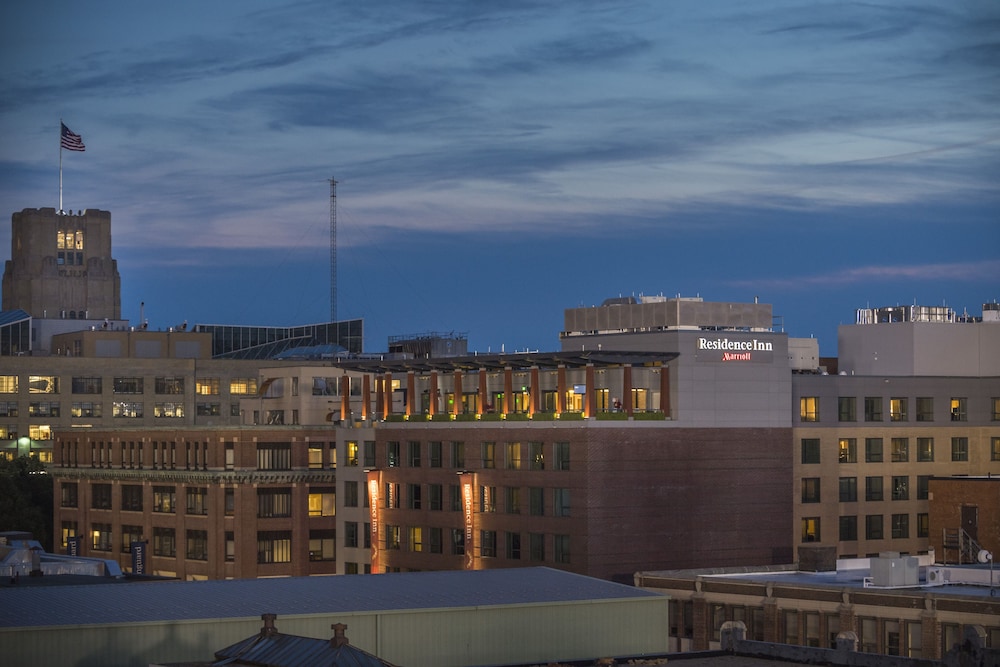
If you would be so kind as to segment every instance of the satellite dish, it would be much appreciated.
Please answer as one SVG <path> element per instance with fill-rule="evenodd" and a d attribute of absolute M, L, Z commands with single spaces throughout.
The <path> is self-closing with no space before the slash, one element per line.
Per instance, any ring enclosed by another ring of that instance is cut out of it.
<path fill-rule="evenodd" d="M 993 556 L 992 553 L 985 549 L 982 549 L 978 552 L 977 559 L 979 563 L 984 564 L 993 560 Z"/>

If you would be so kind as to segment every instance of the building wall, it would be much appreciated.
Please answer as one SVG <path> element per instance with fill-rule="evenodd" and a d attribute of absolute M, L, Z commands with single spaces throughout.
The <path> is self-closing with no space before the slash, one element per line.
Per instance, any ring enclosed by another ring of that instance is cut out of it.
<path fill-rule="evenodd" d="M 939 660 L 955 642 L 961 642 L 963 626 L 980 625 L 986 629 L 988 646 L 1000 645 L 1000 629 L 995 604 L 990 597 L 950 594 L 946 591 L 925 588 L 909 589 L 868 589 L 812 582 L 804 584 L 786 580 L 780 572 L 738 578 L 721 576 L 722 572 L 693 571 L 689 572 L 646 572 L 636 574 L 636 585 L 643 589 L 661 592 L 671 597 L 671 650 L 705 650 L 719 647 L 719 629 L 726 620 L 741 620 L 747 624 L 747 638 L 761 641 L 833 648 L 837 633 L 853 630 L 859 638 L 858 651 Z"/>
<path fill-rule="evenodd" d="M 539 663 L 617 655 L 661 654 L 666 652 L 667 599 L 654 597 L 624 600 L 600 600 L 466 607 L 444 610 L 414 609 L 278 616 L 275 627 L 283 633 L 322 638 L 331 637 L 331 623 L 346 623 L 349 643 L 394 664 L 410 667 L 462 667 L 468 665 Z M 253 617 L 179 620 L 154 623 L 128 623 L 49 628 L 0 628 L 0 650 L 11 665 L 62 665 L 95 664 L 109 667 L 213 660 L 214 651 L 259 633 L 261 621 Z M 268 608 L 265 600 L 247 600 L 250 608 Z"/>
<path fill-rule="evenodd" d="M 380 532 L 372 537 L 378 549 L 378 569 L 401 570 L 512 567 L 542 564 L 607 579 L 626 580 L 638 569 L 703 565 L 768 564 L 788 561 L 792 556 L 787 527 L 791 519 L 787 498 L 791 492 L 790 433 L 788 429 L 681 429 L 665 426 L 666 422 L 602 422 L 590 420 L 576 423 L 451 425 L 383 424 L 376 431 L 376 482 L 381 493 L 377 504 Z M 440 528 L 445 536 L 467 525 L 462 511 L 449 506 L 449 488 L 465 480 L 455 474 L 464 471 L 472 476 L 473 500 L 471 557 L 452 554 L 445 539 L 441 554 L 431 553 L 425 536 L 419 552 L 407 541 L 411 528 L 421 528 L 424 537 L 431 528 Z M 442 466 L 429 467 L 426 456 L 433 443 L 442 443 Z M 531 514 L 531 488 L 540 489 L 545 505 L 541 516 Z M 530 545 L 532 533 L 544 536 L 544 557 L 534 561 Z M 431 485 L 440 485 L 444 497 L 442 510 L 430 509 Z M 483 555 L 483 531 L 495 532 L 496 555 Z M 399 508 L 387 507 L 387 484 L 398 485 Z M 518 489 L 520 504 L 518 511 L 507 511 L 507 489 Z M 508 533 L 520 536 L 520 555 L 512 555 L 506 550 Z M 411 485 L 420 487 L 421 508 L 407 507 Z M 533 469 L 532 443 L 538 443 L 544 458 L 543 469 Z M 399 527 L 400 548 L 387 548 L 387 531 Z M 496 489 L 495 510 L 484 504 L 481 488 Z M 568 493 L 568 515 L 560 516 L 555 504 L 564 491 Z M 399 465 L 389 465 L 389 443 L 399 443 Z M 464 443 L 464 461 L 452 462 L 451 453 L 456 442 Z M 421 450 L 421 466 L 410 466 L 408 455 L 414 445 Z M 494 444 L 493 468 L 483 457 L 484 442 Z M 557 462 L 558 447 L 569 448 L 564 470 Z M 510 462 L 508 446 L 521 455 L 519 467 Z M 568 552 L 557 552 L 557 540 L 567 540 Z"/>
<path fill-rule="evenodd" d="M 339 376 L 342 371 L 333 372 L 327 362 L 304 366 L 317 369 L 297 373 L 304 385 L 302 399 L 292 393 L 293 386 L 291 369 L 304 367 L 301 362 L 256 361 L 166 358 L 158 359 L 130 358 L 127 362 L 91 357 L 26 356 L 4 358 L 0 374 L 0 447 L 12 452 L 17 437 L 31 437 L 33 449 L 47 459 L 53 433 L 60 430 L 152 427 L 231 426 L 254 423 L 255 412 L 261 424 L 270 410 L 281 409 L 280 402 L 290 403 L 282 423 L 293 424 L 299 414 L 298 423 L 324 424 L 339 406 L 328 402 L 338 397 L 314 396 L 311 388 L 312 376 Z M 259 394 L 263 379 L 287 376 L 287 391 Z M 170 393 L 182 387 L 179 394 L 158 392 L 157 378 L 180 381 L 171 385 Z M 134 391 L 138 385 L 122 386 L 121 378 L 134 378 L 142 382 L 141 391 Z M 203 338 L 203 334 L 187 334 L 197 339 Z"/>
<path fill-rule="evenodd" d="M 861 325 L 842 325 L 838 329 L 839 369 L 850 374 L 867 375 L 961 377 L 987 377 L 1000 375 L 1000 322 L 893 322 Z"/>
<path fill-rule="evenodd" d="M 23 309 L 35 317 L 45 317 L 77 319 L 120 318 L 120 278 L 111 251 L 111 215 L 108 211 L 89 210 L 75 214 L 59 214 L 53 208 L 26 209 L 12 215 L 12 241 L 11 258 L 6 264 L 3 280 L 3 310 Z M 57 249 L 58 232 L 74 234 L 73 248 Z M 75 245 L 79 237 L 81 248 Z"/>
<path fill-rule="evenodd" d="M 148 543 L 148 573 L 190 579 L 251 578 L 265 576 L 293 576 L 336 573 L 336 457 L 329 452 L 339 444 L 333 428 L 235 428 L 104 430 L 72 431 L 59 434 L 54 448 L 54 544 L 65 549 L 70 532 L 82 536 L 81 555 L 116 559 L 125 571 L 131 571 L 130 543 L 122 526 L 135 526 Z M 157 529 L 173 529 L 174 555 L 156 553 Z M 262 533 L 277 532 L 290 544 L 274 544 L 273 555 L 260 559 Z M 203 531 L 208 543 L 205 554 L 191 556 L 188 531 Z M 280 459 L 259 458 L 259 449 L 287 447 L 287 464 Z M 141 507 L 126 503 L 125 486 L 141 494 Z M 290 501 L 259 499 L 272 491 L 287 492 Z M 204 500 L 193 505 L 188 491 L 204 490 Z M 162 502 L 164 489 L 173 492 L 172 506 Z M 232 496 L 231 507 L 226 498 L 227 490 Z M 327 544 L 310 544 L 324 538 Z M 100 534 L 110 528 L 109 538 Z"/>
<path fill-rule="evenodd" d="M 793 538 L 796 544 L 813 541 L 826 545 L 836 545 L 841 557 L 875 555 L 882 551 L 922 554 L 932 546 L 927 485 L 930 478 L 960 475 L 1000 474 L 1000 378 L 916 377 L 794 375 L 793 380 L 795 422 L 794 439 Z M 841 539 L 841 517 L 855 517 L 857 539 Z M 881 480 L 883 499 L 867 499 L 866 490 L 868 477 Z M 933 398 L 933 408 L 928 420 L 918 420 L 917 398 Z M 870 421 L 865 411 L 866 396 L 881 400 L 881 416 Z M 802 401 L 818 400 L 818 412 L 815 422 L 802 418 Z M 841 399 L 854 399 L 854 420 L 841 420 L 839 406 Z M 840 500 L 841 479 L 855 481 L 855 500 Z M 869 439 L 881 440 L 881 460 L 868 460 L 866 445 Z M 890 403 L 895 399 L 905 399 L 907 413 L 894 420 Z M 965 399 L 965 414 L 952 416 L 951 404 L 954 398 Z M 819 440 L 818 449 L 811 460 L 804 451 L 804 442 Z M 804 521 L 818 519 L 819 537 L 807 533 Z M 881 528 L 881 537 L 867 531 L 869 519 Z M 896 481 L 906 485 L 905 493 L 893 493 Z M 842 456 L 841 441 L 854 452 Z M 931 443 L 932 451 L 921 451 L 922 443 Z M 813 486 L 818 483 L 818 494 L 812 494 Z M 893 522 L 897 523 L 894 537 Z"/>
<path fill-rule="evenodd" d="M 950 536 L 946 545 L 946 533 L 954 533 L 960 528 L 982 548 L 995 555 L 1000 555 L 1000 474 L 984 477 L 970 477 L 934 478 L 930 480 L 930 499 L 929 506 L 930 544 L 939 558 L 939 562 L 953 563 L 968 562 L 953 546 L 955 538 Z"/>

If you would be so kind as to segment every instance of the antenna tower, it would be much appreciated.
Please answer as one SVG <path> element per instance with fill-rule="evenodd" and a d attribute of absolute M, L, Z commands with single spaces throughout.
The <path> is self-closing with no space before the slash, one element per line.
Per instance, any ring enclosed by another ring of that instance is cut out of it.
<path fill-rule="evenodd" d="M 330 190 L 330 322 L 337 322 L 337 226 L 336 191 L 337 181 L 332 178 L 329 180 Z"/>

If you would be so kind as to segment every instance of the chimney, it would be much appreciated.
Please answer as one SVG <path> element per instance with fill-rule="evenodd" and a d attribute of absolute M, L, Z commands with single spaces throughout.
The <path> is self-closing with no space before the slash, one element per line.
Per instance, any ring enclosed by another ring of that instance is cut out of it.
<path fill-rule="evenodd" d="M 334 636 L 330 640 L 331 644 L 335 649 L 349 644 L 349 640 L 345 637 L 345 632 L 348 626 L 342 623 L 337 623 L 330 625 L 334 632 Z"/>
<path fill-rule="evenodd" d="M 276 614 L 270 613 L 266 613 L 261 615 L 263 622 L 263 626 L 260 633 L 261 637 L 276 635 L 277 631 L 274 623 L 276 618 Z"/>

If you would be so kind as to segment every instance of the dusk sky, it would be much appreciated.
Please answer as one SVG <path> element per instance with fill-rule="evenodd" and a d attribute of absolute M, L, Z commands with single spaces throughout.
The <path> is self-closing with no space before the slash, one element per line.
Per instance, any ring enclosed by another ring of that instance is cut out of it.
<path fill-rule="evenodd" d="M 0 13 L 0 214 L 59 205 L 59 118 L 84 139 L 86 152 L 63 152 L 64 208 L 110 210 L 122 290 L 122 316 L 138 324 L 142 301 L 152 329 L 190 323 L 293 325 L 329 320 L 329 177 L 338 179 L 338 318 L 364 318 L 366 351 L 385 351 L 387 336 L 435 331 L 468 333 L 470 351 L 557 350 L 564 308 L 598 304 L 609 296 L 663 294 L 772 304 L 780 328 L 796 337 L 818 336 L 822 355 L 836 354 L 836 325 L 853 322 L 858 307 L 905 304 L 944 305 L 979 316 L 982 304 L 1000 299 L 1000 1 L 978 0 L 849 3 L 796 0 L 492 2 L 425 0 L 315 1 L 7 2 Z M 10 259 L 10 227 L 0 223 L 0 260 Z"/>

